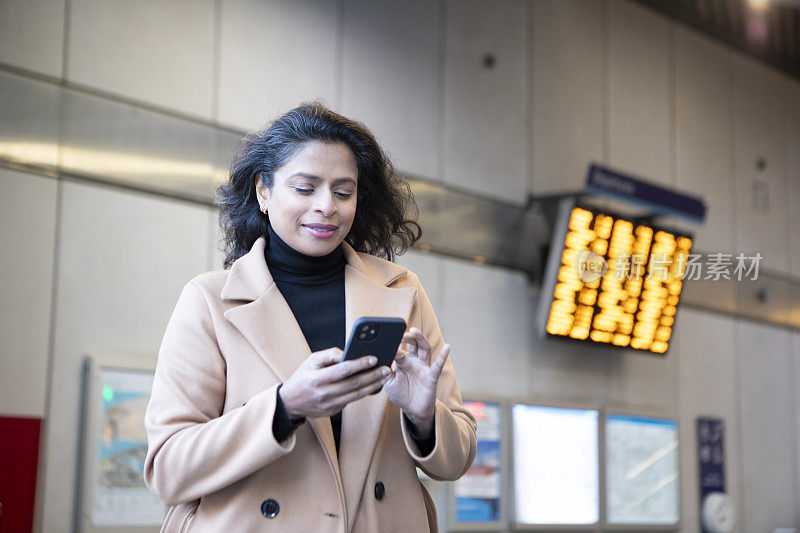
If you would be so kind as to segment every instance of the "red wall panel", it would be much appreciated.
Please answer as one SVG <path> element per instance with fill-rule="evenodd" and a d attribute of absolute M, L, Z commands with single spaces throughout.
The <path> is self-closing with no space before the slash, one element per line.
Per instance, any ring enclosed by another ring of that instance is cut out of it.
<path fill-rule="evenodd" d="M 41 418 L 16 418 L 0 417 L 0 503 L 2 503 L 2 515 L 0 515 L 0 533 L 22 533 L 32 531 L 33 526 L 37 471 L 39 454 Z"/>

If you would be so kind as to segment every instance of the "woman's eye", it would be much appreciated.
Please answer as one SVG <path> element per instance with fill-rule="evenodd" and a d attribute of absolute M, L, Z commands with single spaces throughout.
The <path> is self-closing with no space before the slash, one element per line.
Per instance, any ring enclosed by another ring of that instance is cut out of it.
<path fill-rule="evenodd" d="M 294 189 L 297 193 L 306 195 L 310 194 L 314 192 L 313 189 L 304 188 L 298 187 L 294 187 Z"/>
<path fill-rule="evenodd" d="M 353 196 L 353 193 L 342 191 L 338 191 L 334 193 L 337 195 L 336 196 L 342 199 L 347 199 Z"/>

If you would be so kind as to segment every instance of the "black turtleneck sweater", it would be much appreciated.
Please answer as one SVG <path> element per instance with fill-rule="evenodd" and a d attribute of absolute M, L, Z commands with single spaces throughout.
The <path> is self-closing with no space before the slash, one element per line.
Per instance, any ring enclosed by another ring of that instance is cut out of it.
<path fill-rule="evenodd" d="M 346 263 L 340 246 L 327 255 L 318 257 L 305 255 L 286 244 L 269 225 L 268 230 L 268 243 L 265 249 L 265 258 L 272 278 L 289 306 L 312 352 L 316 352 L 334 347 L 345 349 L 345 307 L 344 270 Z M 273 433 L 278 441 L 284 440 L 304 420 L 290 421 L 278 394 L 279 404 L 273 424 Z M 339 449 L 341 426 L 341 412 L 330 417 L 337 453 Z"/>
<path fill-rule="evenodd" d="M 341 247 L 322 257 L 309 256 L 297 251 L 284 242 L 269 225 L 265 259 L 273 279 L 289 306 L 312 352 L 316 352 L 333 347 L 344 349 L 346 329 L 344 272 L 346 263 Z M 291 420 L 281 399 L 279 386 L 276 411 L 272 428 L 276 441 L 281 442 L 303 423 L 305 419 Z M 411 435 L 418 445 L 422 455 L 428 455 L 435 445 L 435 431 L 424 437 L 416 435 L 412 430 Z M 337 454 L 339 454 L 342 412 L 330 416 Z"/>

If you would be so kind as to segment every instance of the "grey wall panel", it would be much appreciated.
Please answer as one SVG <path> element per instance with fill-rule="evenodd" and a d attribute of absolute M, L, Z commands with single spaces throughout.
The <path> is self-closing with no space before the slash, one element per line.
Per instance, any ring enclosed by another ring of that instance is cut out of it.
<path fill-rule="evenodd" d="M 229 179 L 229 170 L 232 164 L 235 154 L 241 143 L 241 135 L 231 133 L 224 131 L 217 131 L 215 135 L 215 142 L 214 165 L 215 170 L 214 187 L 216 196 L 216 187 Z M 214 207 L 209 210 L 210 229 L 209 240 L 210 253 L 209 258 L 209 270 L 222 269 L 225 261 L 223 234 L 219 222 L 219 210 Z"/>
<path fill-rule="evenodd" d="M 222 2 L 220 54 L 218 118 L 220 122 L 249 130 L 260 128 L 278 115 L 296 106 L 302 101 L 320 98 L 335 109 L 339 107 L 337 92 L 341 75 L 338 63 L 339 50 L 337 1 L 251 0 L 236 0 Z"/>
<path fill-rule="evenodd" d="M 343 65 L 342 112 L 347 116 L 363 122 L 373 131 L 382 147 L 388 151 L 400 170 L 429 178 L 439 177 L 439 118 L 440 100 L 439 93 L 441 65 L 440 57 L 441 1 L 415 0 L 397 3 L 390 0 L 345 0 Z"/>
<path fill-rule="evenodd" d="M 222 130 L 217 130 L 214 135 L 215 147 L 213 157 L 214 175 L 211 197 L 216 198 L 216 188 L 229 179 L 229 172 L 236 154 L 242 143 L 242 135 Z M 222 249 L 224 246 L 222 229 L 219 224 L 219 210 L 211 207 L 209 215 L 211 232 L 209 236 L 210 260 L 209 269 L 215 270 L 223 268 L 225 257 Z"/>
<path fill-rule="evenodd" d="M 736 200 L 737 204 L 736 219 L 737 251 L 750 253 L 759 252 L 764 256 L 762 266 L 787 272 L 789 268 L 789 214 L 788 207 L 786 113 L 787 83 L 785 77 L 774 70 L 737 54 L 734 63 L 734 99 Z"/>
<path fill-rule="evenodd" d="M 606 133 L 604 118 L 604 109 L 607 96 L 604 69 L 604 45 L 605 41 L 604 4 L 598 0 L 539 0 L 530 3 L 528 9 L 533 11 L 533 21 L 529 38 L 532 42 L 532 108 L 533 138 L 529 140 L 529 150 L 533 150 L 531 190 L 536 194 L 572 191 L 583 187 L 589 162 L 603 162 Z"/>
<path fill-rule="evenodd" d="M 58 162 L 58 145 L 59 91 L 55 86 L 4 72 L 0 72 L 0 130 L 0 157 L 15 161 L 47 167 L 55 167 Z"/>
<path fill-rule="evenodd" d="M 105 99 L 68 90 L 62 97 L 64 121 L 62 131 L 60 162 L 63 169 L 83 175 L 94 176 L 156 191 L 171 193 L 206 201 L 212 197 L 217 177 L 215 142 L 219 143 L 219 137 L 211 128 L 129 105 L 110 102 Z"/>
<path fill-rule="evenodd" d="M 486 2 L 482 0 L 451 0 L 446 3 L 444 86 L 443 179 L 446 183 L 524 205 L 527 199 L 527 97 L 528 93 L 525 2 L 518 0 L 499 2 Z M 491 65 L 484 64 L 487 59 L 491 59 Z"/>
<path fill-rule="evenodd" d="M 395 262 L 400 265 L 409 269 L 417 275 L 436 313 L 438 321 L 441 323 L 442 319 L 441 311 L 442 305 L 442 278 L 443 262 L 440 256 L 421 252 L 414 250 L 409 250 L 404 254 L 397 257 Z M 443 332 L 446 342 L 449 338 L 446 331 Z"/>
<path fill-rule="evenodd" d="M 529 333 L 532 312 L 528 285 L 524 275 L 498 268 L 478 265 L 459 260 L 443 259 L 442 284 L 441 326 L 452 346 L 452 355 L 460 388 L 464 394 L 473 396 L 490 395 L 510 397 L 523 397 L 529 394 L 528 371 L 531 351 Z"/>
<path fill-rule="evenodd" d="M 141 2 L 130 2 L 123 0 L 70 0 L 70 20 L 66 74 L 70 81 L 208 119 L 212 119 L 212 106 L 214 18 L 214 0 L 148 0 Z"/>
<path fill-rule="evenodd" d="M 623 406 L 627 405 L 651 408 L 671 415 L 677 411 L 678 367 L 677 357 L 673 352 L 672 345 L 665 356 L 657 355 L 630 349 L 611 352 L 609 360 L 609 384 L 608 397 L 611 404 Z M 682 318 L 678 317 L 676 330 Z"/>
<path fill-rule="evenodd" d="M 4 169 L 0 169 L 0 293 L 3 311 L 0 328 L 0 414 L 7 416 L 44 417 L 49 343 L 56 222 L 57 180 Z"/>
<path fill-rule="evenodd" d="M 52 388 L 50 392 L 45 448 L 46 466 L 42 531 L 67 531 L 73 512 L 77 434 L 79 411 L 81 360 L 86 354 L 125 353 L 155 359 L 166 324 L 184 284 L 195 275 L 206 271 L 209 258 L 208 236 L 210 232 L 207 208 L 93 186 L 65 183 L 63 189 L 62 216 L 58 223 L 60 244 L 59 248 Z"/>
<path fill-rule="evenodd" d="M 787 177 L 789 190 L 788 205 L 790 220 L 789 234 L 790 264 L 790 272 L 796 276 L 800 276 L 800 207 L 800 158 L 800 81 L 794 80 L 789 80 L 788 93 L 787 125 L 788 129 L 787 150 Z"/>
<path fill-rule="evenodd" d="M 0 5 L 0 62 L 55 77 L 61 77 L 63 51 L 65 0 L 4 0 Z"/>
<path fill-rule="evenodd" d="M 223 250 L 223 234 L 219 222 L 219 211 L 215 208 L 208 208 L 209 226 L 209 261 L 208 270 L 215 270 L 223 269 L 226 256 Z"/>
<path fill-rule="evenodd" d="M 741 526 L 742 531 L 770 531 L 774 528 L 795 524 L 796 480 L 795 462 L 797 457 L 795 385 L 791 334 L 787 331 L 740 321 L 737 334 L 741 372 L 741 410 L 742 480 L 744 520 Z"/>
<path fill-rule="evenodd" d="M 243 135 L 222 130 L 217 130 L 214 134 L 214 139 L 215 147 L 213 161 L 214 159 L 214 180 L 216 186 L 229 179 L 229 172 L 235 156 L 243 141 Z"/>
<path fill-rule="evenodd" d="M 677 26 L 675 30 L 676 108 L 676 149 L 677 185 L 679 189 L 702 197 L 706 200 L 708 211 L 705 224 L 697 230 L 694 247 L 709 251 L 724 251 L 729 253 L 735 249 L 734 235 L 735 227 L 735 181 L 733 175 L 733 95 L 731 89 L 733 82 L 733 52 L 688 28 Z"/>
<path fill-rule="evenodd" d="M 542 323 L 537 317 L 528 327 L 531 340 L 532 364 L 528 369 L 529 393 L 538 398 L 551 398 L 559 400 L 586 402 L 590 405 L 601 405 L 606 402 L 610 385 L 609 376 L 609 363 L 611 355 L 608 348 L 575 342 L 570 339 L 563 339 L 547 337 L 532 325 Z M 537 314 L 540 291 L 536 290 L 532 298 Z"/>
<path fill-rule="evenodd" d="M 647 8 L 627 0 L 609 0 L 607 4 L 608 28 L 608 66 L 609 92 L 608 96 L 609 162 L 614 167 L 630 172 L 647 180 L 674 187 L 672 145 L 673 89 L 671 67 L 673 22 Z"/>
<path fill-rule="evenodd" d="M 795 420 L 796 428 L 794 440 L 796 447 L 795 494 L 795 519 L 796 523 L 800 523 L 800 333 L 795 332 L 793 336 L 794 358 L 794 377 L 795 391 Z"/>
<path fill-rule="evenodd" d="M 699 416 L 721 417 L 725 423 L 725 471 L 727 492 L 733 500 L 738 512 L 741 512 L 742 502 L 739 486 L 740 445 L 739 410 L 738 392 L 739 388 L 738 361 L 736 357 L 736 334 L 737 324 L 736 319 L 684 308 L 680 312 L 680 323 L 675 332 L 671 354 L 678 359 L 679 371 L 679 390 L 674 391 L 678 397 L 682 444 L 680 460 L 681 492 L 681 524 L 684 531 L 700 531 L 699 502 L 699 483 L 696 421 Z M 740 519 L 738 531 L 743 531 Z"/>

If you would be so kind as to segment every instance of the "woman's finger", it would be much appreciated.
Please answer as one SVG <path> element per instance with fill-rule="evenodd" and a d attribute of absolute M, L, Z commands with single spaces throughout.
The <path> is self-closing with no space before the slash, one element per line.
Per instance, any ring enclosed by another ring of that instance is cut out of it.
<path fill-rule="evenodd" d="M 371 381 L 362 386 L 361 387 L 346 394 L 342 398 L 342 407 L 351 402 L 364 397 L 378 390 L 391 378 L 391 374 L 387 375 L 382 375 L 380 380 L 375 381 Z"/>
<path fill-rule="evenodd" d="M 445 344 L 440 351 L 438 357 L 434 362 L 432 366 L 433 373 L 437 380 L 441 373 L 449 355 L 451 348 L 449 344 Z"/>
<path fill-rule="evenodd" d="M 332 383 L 342 381 L 351 376 L 367 370 L 373 367 L 377 364 L 377 357 L 373 356 L 364 356 L 356 359 L 341 362 L 335 365 L 328 366 L 317 371 L 317 377 L 318 383 Z"/>
<path fill-rule="evenodd" d="M 407 368 L 409 364 L 409 354 L 405 350 L 399 349 L 394 360 L 394 362 L 398 368 Z"/>
<path fill-rule="evenodd" d="M 428 341 L 424 334 L 420 329 L 416 327 L 411 327 L 409 333 L 414 337 L 421 348 L 431 348 Z"/>
<path fill-rule="evenodd" d="M 338 348 L 332 348 L 313 353 L 311 357 L 309 358 L 310 362 L 314 368 L 326 368 L 339 362 L 342 355 L 342 350 Z"/>
<path fill-rule="evenodd" d="M 370 387 L 381 382 L 382 379 L 390 374 L 388 367 L 383 366 L 366 372 L 357 374 L 339 382 L 328 384 L 325 389 L 325 394 L 331 402 L 338 405 L 346 402 L 353 401 L 348 399 L 353 392 Z"/>
<path fill-rule="evenodd" d="M 406 344 L 407 352 L 410 356 L 416 357 L 418 348 L 417 344 L 417 340 L 415 336 L 409 333 L 406 333 L 403 338 L 402 342 Z"/>
<path fill-rule="evenodd" d="M 426 364 L 430 364 L 431 348 L 429 343 L 422 332 L 422 331 L 415 327 L 412 327 L 410 332 L 416 340 L 417 350 L 417 356 L 421 358 Z"/>
<path fill-rule="evenodd" d="M 397 353 L 396 351 L 395 361 L 399 359 L 401 360 L 407 357 L 408 353 L 407 351 L 402 348 L 398 348 Z"/>

